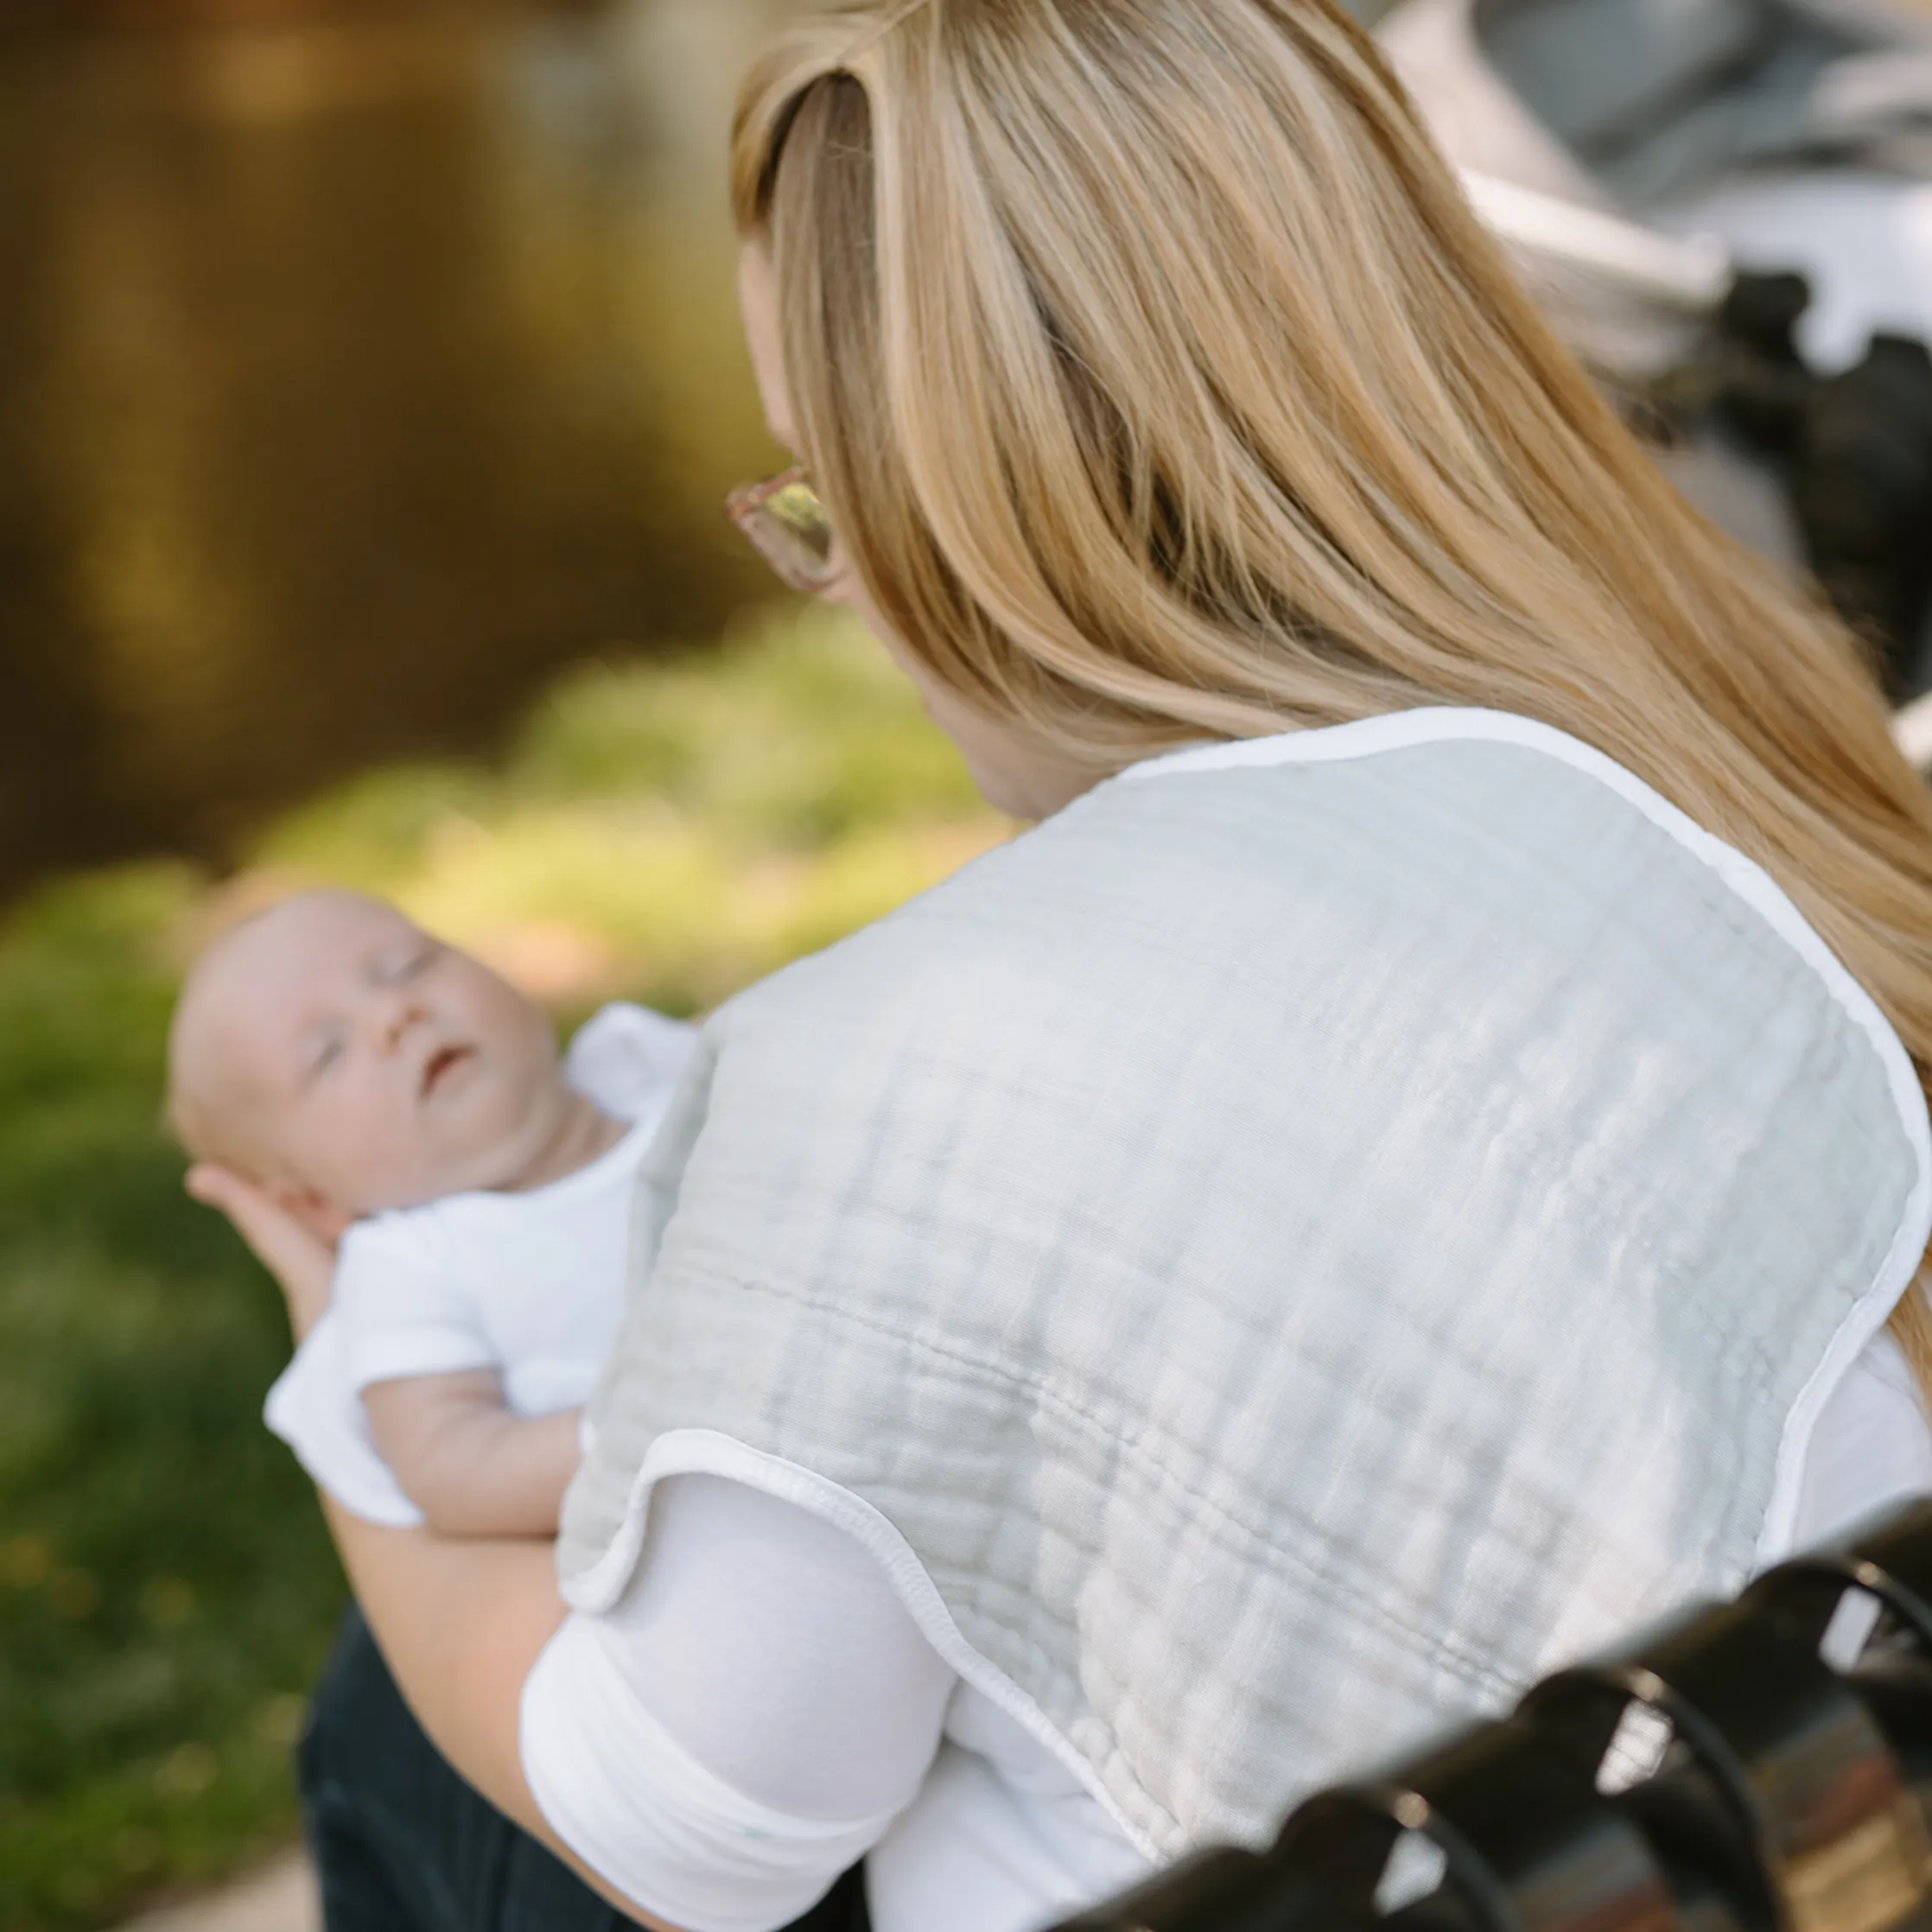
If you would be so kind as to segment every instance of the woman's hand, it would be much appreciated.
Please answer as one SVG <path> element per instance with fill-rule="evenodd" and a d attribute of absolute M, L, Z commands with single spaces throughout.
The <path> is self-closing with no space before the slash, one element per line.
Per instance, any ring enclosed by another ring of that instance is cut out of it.
<path fill-rule="evenodd" d="M 296 1342 L 302 1341 L 327 1307 L 338 1243 L 351 1218 L 315 1198 L 266 1186 L 212 1163 L 198 1163 L 189 1170 L 184 1184 L 190 1197 L 222 1212 L 283 1290 Z"/>

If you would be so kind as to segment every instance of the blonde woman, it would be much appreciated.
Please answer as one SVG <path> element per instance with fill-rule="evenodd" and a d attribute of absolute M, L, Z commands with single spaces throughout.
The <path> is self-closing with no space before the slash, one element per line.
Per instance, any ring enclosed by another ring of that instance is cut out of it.
<path fill-rule="evenodd" d="M 382 1531 L 331 1510 L 359 1602 L 427 1734 L 484 1799 L 647 1926 L 762 1932 L 804 1913 L 858 1859 L 879 1932 L 1020 1932 L 1204 1839 L 1261 1837 L 1300 1791 L 1513 1695 L 1532 1676 L 1932 1478 L 1922 1267 L 1932 1211 L 1932 817 L 1846 638 L 1680 505 L 1526 305 L 1366 40 L 1325 0 L 918 0 L 830 12 L 788 35 L 746 83 L 733 155 L 748 334 L 772 423 L 801 470 L 739 498 L 736 514 L 797 586 L 856 605 L 997 804 L 1039 825 L 927 898 L 726 1007 L 645 1168 L 632 1303 L 556 1549 Z M 337 1688 L 323 1694 L 308 1766 L 311 1807 L 366 1824 L 334 1864 L 446 1871 L 453 1774 L 384 1783 Z M 201 1179 L 309 1305 L 327 1260 L 231 1180 Z M 515 1922 L 505 1861 L 471 1916 Z"/>

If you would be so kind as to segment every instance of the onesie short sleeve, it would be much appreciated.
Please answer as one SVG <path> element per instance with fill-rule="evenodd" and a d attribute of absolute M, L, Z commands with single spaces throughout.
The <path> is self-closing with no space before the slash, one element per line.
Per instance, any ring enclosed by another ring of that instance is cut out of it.
<path fill-rule="evenodd" d="M 264 1419 L 270 1430 L 289 1446 L 307 1474 L 354 1515 L 384 1527 L 410 1528 L 423 1524 L 423 1516 L 408 1497 L 376 1448 L 362 1401 L 347 1389 L 347 1337 L 336 1312 L 327 1312 L 301 1344 L 265 1400 Z"/>
<path fill-rule="evenodd" d="M 614 1117 L 651 1126 L 663 1113 L 695 1050 L 697 1035 L 694 1026 L 628 1002 L 613 1002 L 591 1017 L 574 1036 L 564 1058 L 565 1074 L 571 1086 Z"/>
<path fill-rule="evenodd" d="M 481 1323 L 477 1297 L 457 1271 L 442 1214 L 420 1209 L 377 1217 L 350 1228 L 340 1246 L 331 1300 L 341 1312 L 346 1340 L 349 1386 L 359 1393 L 375 1382 L 497 1367 L 497 1351 Z"/>

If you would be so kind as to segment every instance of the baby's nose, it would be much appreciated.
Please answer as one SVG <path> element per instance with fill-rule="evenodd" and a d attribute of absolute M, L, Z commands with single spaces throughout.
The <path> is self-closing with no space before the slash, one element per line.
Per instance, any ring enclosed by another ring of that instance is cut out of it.
<path fill-rule="evenodd" d="M 368 1011 L 371 1029 L 378 1045 L 385 1052 L 394 1051 L 400 1045 L 415 1023 L 423 1016 L 416 1002 L 399 989 L 381 989 L 372 997 Z"/>

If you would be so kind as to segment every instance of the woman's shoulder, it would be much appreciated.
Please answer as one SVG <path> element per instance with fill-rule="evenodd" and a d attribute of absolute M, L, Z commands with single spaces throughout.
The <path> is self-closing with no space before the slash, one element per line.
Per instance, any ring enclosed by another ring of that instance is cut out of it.
<path fill-rule="evenodd" d="M 1713 998 L 1746 955 L 1764 971 L 1818 988 L 1890 1053 L 1903 1053 L 1871 1002 L 1770 876 L 1602 753 L 1543 723 L 1500 712 L 1444 708 L 1410 711 L 1319 730 L 1192 748 L 1132 767 L 887 918 L 743 995 L 731 1020 L 839 1012 L 939 1016 L 963 1003 L 1022 1012 L 1114 986 L 1125 963 L 1160 959 L 1210 990 L 1221 977 L 1357 974 L 1369 958 L 1400 958 L 1408 990 L 1437 982 L 1450 1000 L 1459 979 L 1576 980 L 1694 959 Z"/>

